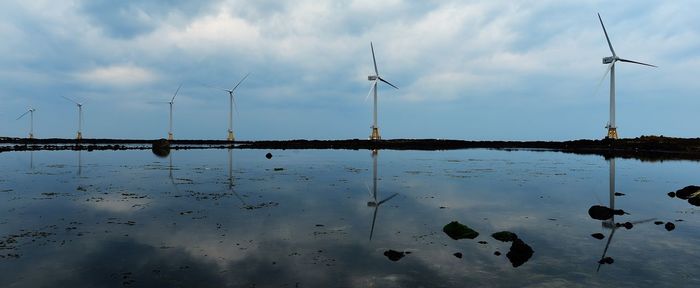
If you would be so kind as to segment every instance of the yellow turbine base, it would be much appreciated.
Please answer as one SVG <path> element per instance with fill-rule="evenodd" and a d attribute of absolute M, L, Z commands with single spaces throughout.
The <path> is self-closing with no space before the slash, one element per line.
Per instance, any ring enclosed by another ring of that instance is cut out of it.
<path fill-rule="evenodd" d="M 381 138 L 379 132 L 378 127 L 372 127 L 372 131 L 371 133 L 370 140 L 380 140 Z"/>
<path fill-rule="evenodd" d="M 173 140 L 173 134 L 169 132 L 168 135 L 168 140 Z"/>
<path fill-rule="evenodd" d="M 29 139 L 33 139 L 34 137 L 35 136 L 31 133 L 29 133 Z"/>
<path fill-rule="evenodd" d="M 235 140 L 234 136 L 233 131 L 229 130 L 228 132 L 227 141 L 233 141 Z"/>
<path fill-rule="evenodd" d="M 618 135 L 616 129 L 617 128 L 609 128 L 608 131 L 607 138 L 612 139 L 618 139 Z"/>
<path fill-rule="evenodd" d="M 82 134 L 81 132 L 77 132 L 76 140 L 81 140 L 83 139 Z"/>

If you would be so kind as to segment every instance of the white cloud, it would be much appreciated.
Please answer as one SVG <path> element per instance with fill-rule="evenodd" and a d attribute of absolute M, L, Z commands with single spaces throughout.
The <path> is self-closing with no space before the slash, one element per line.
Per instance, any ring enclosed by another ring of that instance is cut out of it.
<path fill-rule="evenodd" d="M 133 86 L 150 84 L 151 83 L 158 79 L 158 75 L 147 69 L 129 64 L 124 65 L 116 65 L 104 67 L 100 67 L 79 73 L 78 73 L 77 78 L 86 84 L 91 85 L 128 86 Z"/>

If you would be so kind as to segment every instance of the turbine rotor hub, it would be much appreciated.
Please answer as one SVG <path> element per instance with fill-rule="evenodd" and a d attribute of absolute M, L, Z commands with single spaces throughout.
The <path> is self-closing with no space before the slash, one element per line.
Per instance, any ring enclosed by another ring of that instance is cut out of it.
<path fill-rule="evenodd" d="M 369 77 L 368 75 L 368 79 L 369 81 L 373 81 L 377 80 L 378 76 L 376 75 L 370 75 Z"/>
<path fill-rule="evenodd" d="M 616 57 L 612 56 L 608 56 L 610 57 L 605 57 L 602 59 L 602 63 L 605 64 L 609 64 L 615 61 L 616 59 L 617 61 Z"/>

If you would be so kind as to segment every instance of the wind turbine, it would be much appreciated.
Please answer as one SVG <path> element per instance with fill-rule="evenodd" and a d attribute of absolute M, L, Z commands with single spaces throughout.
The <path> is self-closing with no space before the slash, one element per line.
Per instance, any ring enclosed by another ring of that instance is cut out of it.
<path fill-rule="evenodd" d="M 30 107 L 26 112 L 19 116 L 16 120 L 18 120 L 24 117 L 25 115 L 30 114 L 30 130 L 28 139 L 32 139 L 34 138 L 33 127 L 33 113 L 37 110 L 35 109 Z"/>
<path fill-rule="evenodd" d="M 625 59 L 618 57 L 614 50 L 605 28 L 601 17 L 598 12 L 598 17 L 602 27 L 609 47 L 612 54 L 612 56 L 606 57 L 602 59 L 603 64 L 609 64 L 607 69 L 600 82 L 601 84 L 609 71 L 610 75 L 610 118 L 609 122 L 606 126 L 608 130 L 607 138 L 613 139 L 617 139 L 618 137 L 615 120 L 615 64 L 617 61 L 630 63 L 648 66 L 653 67 L 657 67 L 657 66 L 640 62 Z"/>
<path fill-rule="evenodd" d="M 371 43 L 370 41 L 373 60 L 375 75 L 368 75 L 368 80 L 373 82 L 371 84 L 370 90 L 365 100 L 372 94 L 374 95 L 373 102 L 373 122 L 371 135 L 369 140 L 377 140 L 381 139 L 377 122 L 377 90 L 378 82 L 381 81 L 391 86 L 396 89 L 399 88 L 379 76 L 374 50 L 372 41 Z"/>
<path fill-rule="evenodd" d="M 169 125 L 168 140 L 173 140 L 173 108 L 174 100 L 183 84 L 180 84 L 175 92 L 173 98 L 172 96 L 171 101 L 167 102 L 169 105 Z"/>
<path fill-rule="evenodd" d="M 250 73 L 247 73 L 233 88 L 229 89 L 220 88 L 207 85 L 207 86 L 225 91 L 229 93 L 230 102 L 229 113 L 228 133 L 227 140 L 230 141 L 234 141 L 235 137 L 234 136 L 232 125 L 233 112 L 235 100 L 234 101 L 233 93 L 240 84 L 248 77 Z"/>
<path fill-rule="evenodd" d="M 78 124 L 78 129 L 77 133 L 76 140 L 81 140 L 82 138 L 82 107 L 84 103 L 85 102 L 78 102 L 70 98 L 63 96 L 62 95 L 63 98 L 76 104 L 78 108 L 79 119 Z"/>

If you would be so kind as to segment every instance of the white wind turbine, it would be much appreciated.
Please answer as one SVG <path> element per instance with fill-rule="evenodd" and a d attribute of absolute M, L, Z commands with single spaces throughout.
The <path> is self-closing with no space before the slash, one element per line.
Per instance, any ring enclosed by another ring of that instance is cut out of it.
<path fill-rule="evenodd" d="M 82 115 L 82 107 L 84 103 L 85 102 L 78 102 L 70 98 L 64 96 L 60 96 L 67 100 L 72 102 L 77 105 L 78 109 L 78 121 L 78 129 L 76 138 L 77 140 L 81 140 L 82 138 L 82 124 L 83 120 Z"/>
<path fill-rule="evenodd" d="M 630 63 L 648 66 L 653 67 L 657 67 L 657 66 L 640 62 L 625 59 L 618 57 L 614 50 L 609 38 L 601 17 L 598 12 L 598 17 L 602 27 L 609 47 L 611 52 L 612 52 L 612 56 L 606 57 L 602 59 L 603 64 L 609 64 L 607 69 L 600 82 L 598 86 L 600 85 L 608 73 L 610 73 L 610 119 L 608 125 L 605 127 L 609 129 L 608 130 L 607 138 L 613 139 L 617 139 L 618 137 L 615 120 L 615 64 L 617 61 Z"/>
<path fill-rule="evenodd" d="M 30 114 L 30 130 L 29 134 L 28 139 L 32 139 L 34 138 L 33 127 L 33 113 L 37 110 L 35 109 L 30 107 L 30 108 L 16 119 L 17 120 L 18 120 L 24 117 L 25 115 Z"/>
<path fill-rule="evenodd" d="M 207 86 L 225 91 L 229 93 L 230 102 L 229 113 L 228 133 L 227 140 L 230 141 L 234 141 L 235 137 L 233 132 L 232 123 L 234 104 L 235 102 L 233 94 L 237 87 L 248 77 L 250 73 L 247 73 L 233 88 L 229 89 L 220 88 L 207 85 Z"/>
<path fill-rule="evenodd" d="M 183 84 L 180 84 L 175 92 L 173 98 L 172 96 L 171 101 L 167 102 L 169 105 L 169 125 L 168 140 L 173 140 L 173 108 L 174 100 Z"/>
<path fill-rule="evenodd" d="M 378 72 L 375 55 L 373 47 L 373 43 L 371 41 L 371 48 L 373 60 L 375 74 L 368 76 L 368 80 L 373 82 L 371 84 L 370 90 L 365 100 L 373 93 L 374 98 L 373 99 L 373 122 L 370 140 L 377 140 L 381 139 L 377 122 L 377 90 L 378 82 L 381 81 L 391 86 L 396 89 L 399 88 L 380 77 Z"/>

